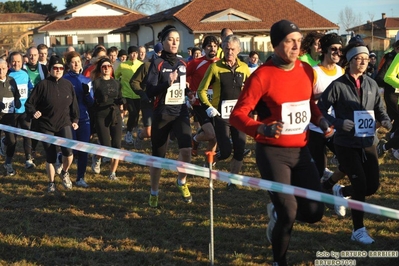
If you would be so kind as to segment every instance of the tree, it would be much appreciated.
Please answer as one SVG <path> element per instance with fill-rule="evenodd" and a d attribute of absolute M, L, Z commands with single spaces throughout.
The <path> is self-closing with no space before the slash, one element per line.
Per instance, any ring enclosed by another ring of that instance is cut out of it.
<path fill-rule="evenodd" d="M 65 7 L 68 8 L 82 4 L 91 0 L 66 0 L 65 3 Z"/>
<path fill-rule="evenodd" d="M 353 9 L 347 6 L 344 9 L 339 12 L 339 17 L 340 25 L 342 25 L 346 32 L 348 29 L 361 24 L 362 18 L 361 14 L 359 13 L 357 16 L 354 12 Z"/>
<path fill-rule="evenodd" d="M 8 1 L 4 3 L 0 3 L 0 13 L 26 13 L 24 12 L 32 13 L 36 13 L 46 15 L 57 11 L 57 8 L 55 7 L 51 4 L 41 4 L 43 3 L 36 1 L 38 0 L 35 0 L 31 1 Z"/>
<path fill-rule="evenodd" d="M 110 1 L 122 6 L 124 6 L 130 9 L 150 14 L 159 12 L 166 9 L 176 6 L 185 2 L 190 1 L 188 0 L 174 0 L 170 1 L 156 0 L 151 1 L 145 0 L 110 0 Z"/>

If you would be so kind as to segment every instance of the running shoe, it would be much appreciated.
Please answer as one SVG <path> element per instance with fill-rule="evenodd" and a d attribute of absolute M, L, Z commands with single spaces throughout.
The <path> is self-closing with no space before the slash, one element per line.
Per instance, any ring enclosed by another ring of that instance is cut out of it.
<path fill-rule="evenodd" d="M 364 244 L 371 244 L 375 242 L 369 235 L 365 227 L 361 227 L 363 228 L 360 228 L 355 231 L 353 230 L 351 238 L 352 241 L 355 241 Z"/>
<path fill-rule="evenodd" d="M 334 205 L 334 209 L 336 213 L 339 217 L 345 217 L 346 213 L 346 207 L 342 205 Z M 345 187 L 339 184 L 335 184 L 332 189 L 333 191 L 333 195 L 336 196 L 344 198 L 342 192 L 342 188 Z"/>
<path fill-rule="evenodd" d="M 60 177 L 62 181 L 63 186 L 67 189 L 72 189 L 72 183 L 69 176 L 69 172 L 67 172 L 61 171 L 60 176 Z"/>
<path fill-rule="evenodd" d="M 134 142 L 132 133 L 129 131 L 127 131 L 125 135 L 124 139 L 127 144 L 133 144 L 133 142 Z"/>
<path fill-rule="evenodd" d="M 55 170 L 58 175 L 60 175 L 62 170 L 63 165 L 62 160 L 62 154 L 60 151 L 57 155 L 57 156 L 55 164 Z"/>
<path fill-rule="evenodd" d="M 52 183 L 49 183 L 48 188 L 48 192 L 51 193 L 55 192 L 56 188 L 56 187 L 54 182 L 50 182 Z"/>
<path fill-rule="evenodd" d="M 93 172 L 97 174 L 99 174 L 101 171 L 101 159 L 97 159 L 95 155 L 93 153 L 92 158 L 92 163 L 91 167 Z"/>
<path fill-rule="evenodd" d="M 27 169 L 31 169 L 36 167 L 36 166 L 33 161 L 32 159 L 28 159 L 30 160 L 26 160 L 25 164 L 25 168 Z"/>
<path fill-rule="evenodd" d="M 119 180 L 119 179 L 116 175 L 115 173 L 111 173 L 108 178 L 113 181 Z"/>
<path fill-rule="evenodd" d="M 186 203 L 191 203 L 192 201 L 192 197 L 188 187 L 188 185 L 187 183 L 183 185 L 179 185 L 177 180 L 176 184 L 177 186 L 177 187 L 181 194 L 183 199 Z"/>
<path fill-rule="evenodd" d="M 384 148 L 384 145 L 388 142 L 385 139 L 381 139 L 378 144 L 376 148 L 377 148 L 377 153 L 379 158 L 381 158 L 385 155 L 386 151 Z"/>
<path fill-rule="evenodd" d="M 152 195 L 150 193 L 149 203 L 150 207 L 156 208 L 158 205 L 158 196 Z"/>
<path fill-rule="evenodd" d="M 89 186 L 82 177 L 81 180 L 80 178 L 77 182 L 76 180 L 76 186 L 86 188 L 90 187 Z"/>
<path fill-rule="evenodd" d="M 13 164 L 4 164 L 4 168 L 6 169 L 6 175 L 9 176 L 14 176 L 16 173 L 13 168 L 12 165 Z"/>

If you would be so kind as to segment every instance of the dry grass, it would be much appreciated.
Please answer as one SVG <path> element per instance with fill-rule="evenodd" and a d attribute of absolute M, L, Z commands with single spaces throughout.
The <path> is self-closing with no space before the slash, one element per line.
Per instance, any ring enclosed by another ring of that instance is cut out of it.
<path fill-rule="evenodd" d="M 148 168 L 122 162 L 117 173 L 121 180 L 113 183 L 107 179 L 107 164 L 102 165 L 102 174 L 94 175 L 88 166 L 86 179 L 91 187 L 87 189 L 74 187 L 72 191 L 66 191 L 57 179 L 57 193 L 48 196 L 43 154 L 36 159 L 38 166 L 35 170 L 24 170 L 23 157 L 20 151 L 15 157 L 14 167 L 18 174 L 12 177 L 2 176 L 0 180 L 0 265 L 209 265 L 208 252 L 209 238 L 209 192 L 207 179 L 190 177 L 189 182 L 194 201 L 191 205 L 183 203 L 174 185 L 176 173 L 169 171 L 162 172 L 159 208 L 153 209 L 148 206 L 149 186 Z M 215 181 L 214 209 L 215 265 L 268 265 L 272 259 L 271 245 L 268 244 L 265 233 L 267 224 L 266 205 L 270 199 L 265 191 L 243 187 L 231 192 L 225 190 L 225 183 Z M 290 265 L 313 265 L 317 251 L 356 251 L 399 250 L 398 221 L 366 213 L 365 224 L 376 243 L 370 246 L 363 246 L 350 241 L 351 227 L 350 210 L 347 218 L 338 219 L 334 212 L 327 209 L 322 221 L 313 225 L 299 223 L 295 224 L 288 255 Z M 399 197 L 397 162 L 388 155 L 381 167 L 381 187 L 376 195 L 369 198 L 368 202 L 397 209 Z M 398 265 L 399 259 L 375 258 L 356 259 L 357 265 Z M 258 173 L 253 155 L 246 158 L 243 174 L 257 177 Z M 172 144 L 167 158 L 176 158 L 176 145 Z M 227 170 L 227 162 L 216 165 L 218 169 Z M 193 158 L 193 163 L 202 164 L 204 157 Z M 73 178 L 76 173 L 75 164 L 70 171 Z M 149 153 L 148 144 L 144 152 Z M 251 141 L 248 146 L 254 150 Z"/>

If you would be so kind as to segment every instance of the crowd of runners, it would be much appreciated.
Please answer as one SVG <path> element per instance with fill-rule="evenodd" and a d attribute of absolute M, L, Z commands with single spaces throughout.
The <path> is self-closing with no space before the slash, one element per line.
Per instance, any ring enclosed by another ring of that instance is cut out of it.
<path fill-rule="evenodd" d="M 145 46 L 131 46 L 126 50 L 98 45 L 92 51 L 82 55 L 69 46 L 63 56 L 48 55 L 48 46 L 41 44 L 26 51 L 27 63 L 21 52 L 11 52 L 6 59 L 0 59 L 0 79 L 3 85 L 0 89 L 1 124 L 86 142 L 93 142 L 109 147 L 142 150 L 144 140 L 151 143 L 151 155 L 164 158 L 171 138 L 178 145 L 178 160 L 188 162 L 197 155 L 200 143 L 205 151 L 215 152 L 214 161 L 217 167 L 219 161 L 231 158 L 229 168 L 223 170 L 238 174 L 249 151 L 246 147 L 247 134 L 256 141 L 255 158 L 261 177 L 268 180 L 363 201 L 379 188 L 379 158 L 392 149 L 393 156 L 399 159 L 399 140 L 398 126 L 399 116 L 398 104 L 399 38 L 378 65 L 376 53 L 371 52 L 360 36 L 354 36 L 347 44 L 335 33 L 310 32 L 305 35 L 293 22 L 282 20 L 273 24 L 270 33 L 274 53 L 262 64 L 259 60 L 259 53 L 252 50 L 247 63 L 237 57 L 241 51 L 240 38 L 230 29 L 221 29 L 220 36 L 207 35 L 197 47 L 191 47 L 188 59 L 180 57 L 180 34 L 174 26 L 168 25 L 159 34 L 150 57 Z M 323 203 L 285 194 L 269 191 L 271 201 L 267 206 L 268 216 L 267 237 L 273 248 L 274 265 L 287 265 L 286 255 L 294 222 L 299 221 L 314 223 L 322 219 L 325 207 Z M 100 175 L 105 158 L 85 153 L 43 142 L 48 180 L 48 193 L 56 191 L 55 176 L 59 175 L 66 190 L 74 188 L 69 171 L 75 156 L 77 163 L 75 186 L 89 188 L 85 178 L 87 166 Z M 4 170 L 9 177 L 16 174 L 12 163 L 16 148 L 17 135 L 4 131 L 0 151 L 4 157 Z M 350 239 L 366 245 L 374 242 L 364 226 L 364 211 L 352 210 L 353 231 Z M 149 206 L 158 207 L 161 168 L 149 167 L 150 181 Z M 34 170 L 37 141 L 23 137 L 25 168 Z M 186 173 L 177 173 L 176 186 L 185 203 L 193 202 Z M 117 180 L 118 160 L 111 158 L 107 176 L 110 180 Z M 327 152 L 332 152 L 336 168 L 334 172 L 327 168 Z M 337 205 L 331 206 L 339 217 L 346 216 L 346 207 Z M 376 128 L 384 129 L 387 134 L 381 140 L 376 137 Z M 343 186 L 339 180 L 349 179 L 350 186 Z M 237 187 L 229 182 L 227 189 L 232 190 Z"/>

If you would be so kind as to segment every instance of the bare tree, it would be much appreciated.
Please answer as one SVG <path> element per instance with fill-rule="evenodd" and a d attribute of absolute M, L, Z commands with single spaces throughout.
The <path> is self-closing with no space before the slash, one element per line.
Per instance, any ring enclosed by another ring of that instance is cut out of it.
<path fill-rule="evenodd" d="M 166 9 L 173 7 L 188 1 L 189 0 L 178 0 L 166 1 L 168 2 L 161 0 L 151 0 L 153 1 L 145 0 L 109 0 L 119 5 L 124 6 L 130 9 L 139 11 L 141 12 L 150 14 L 159 12 Z"/>
<path fill-rule="evenodd" d="M 362 22 L 362 17 L 360 12 L 357 16 L 355 13 L 353 9 L 347 6 L 344 9 L 339 12 L 339 19 L 340 25 L 342 25 L 346 32 L 348 29 L 361 24 Z"/>

